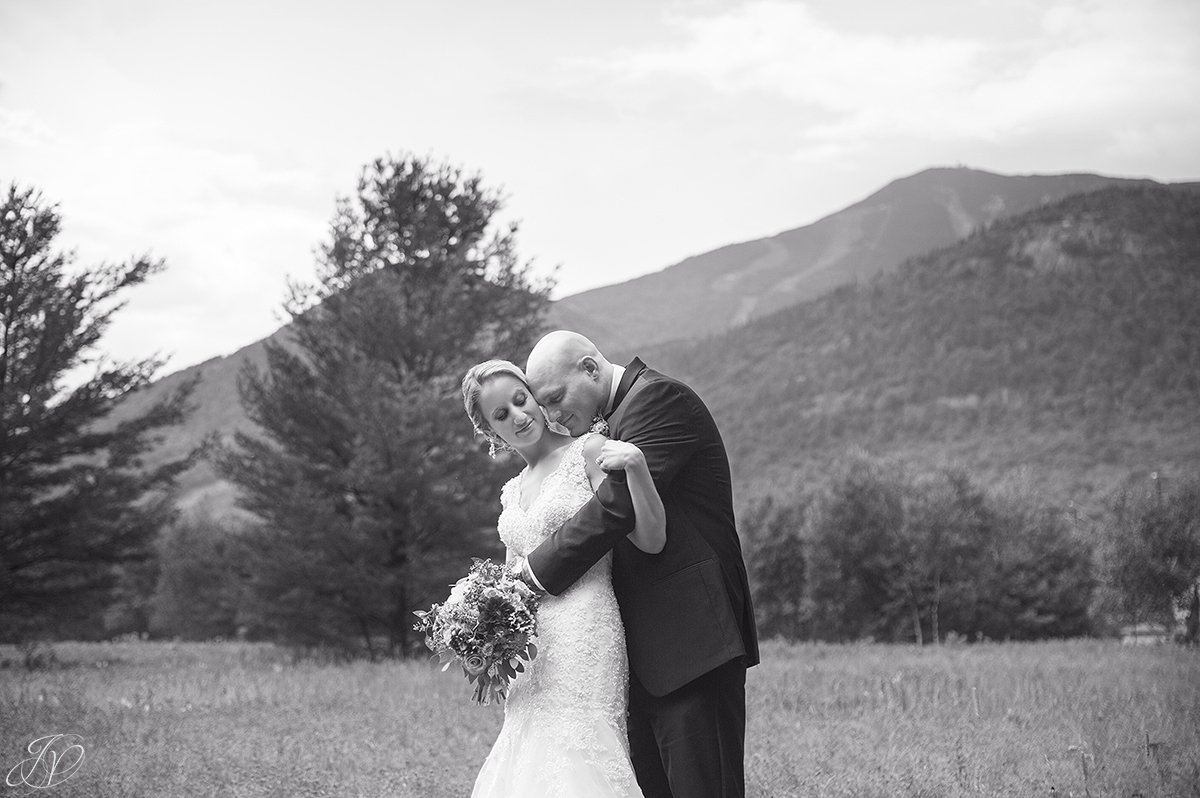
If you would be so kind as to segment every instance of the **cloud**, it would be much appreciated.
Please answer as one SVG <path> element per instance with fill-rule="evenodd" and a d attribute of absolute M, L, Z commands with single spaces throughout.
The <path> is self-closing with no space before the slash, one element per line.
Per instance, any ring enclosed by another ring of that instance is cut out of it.
<path fill-rule="evenodd" d="M 47 145 L 56 143 L 58 138 L 48 126 L 31 111 L 0 107 L 0 143 L 25 147 Z"/>
<path fill-rule="evenodd" d="M 621 53 L 603 67 L 634 83 L 670 78 L 700 82 L 721 95 L 766 95 L 790 106 L 798 127 L 800 158 L 814 160 L 902 136 L 938 141 L 969 139 L 991 141 L 1108 127 L 1111 147 L 1157 146 L 1195 128 L 1194 98 L 1200 94 L 1200 4 L 1162 0 L 1127 4 L 1121 0 L 1057 2 L 996 34 L 985 25 L 966 30 L 901 35 L 848 30 L 820 17 L 805 3 L 759 0 L 707 16 L 670 16 L 667 23 L 680 39 L 677 44 Z"/>
<path fill-rule="evenodd" d="M 168 268 L 128 294 L 129 307 L 118 315 L 100 347 L 124 360 L 159 350 L 175 353 L 173 368 L 199 361 L 217 352 L 228 352 L 277 328 L 288 275 L 310 279 L 313 271 L 313 248 L 321 239 L 333 204 L 317 173 L 272 154 L 257 154 L 238 146 L 219 148 L 181 140 L 156 121 L 134 119 L 70 133 L 52 131 L 29 113 L 6 109 L 0 116 L 0 161 L 21 165 L 21 173 L 11 176 L 41 189 L 46 199 L 59 205 L 64 224 L 58 248 L 76 250 L 79 267 L 146 254 L 165 259 Z M 317 204 L 325 206 L 326 214 L 312 211 Z"/>
<path fill-rule="evenodd" d="M 239 149 L 221 150 L 171 140 L 154 125 L 111 132 L 93 151 L 118 163 L 116 170 L 103 169 L 96 182 L 108 187 L 91 195 L 77 218 L 92 236 L 102 237 L 104 250 L 119 246 L 140 251 L 149 246 L 168 261 L 168 270 L 138 289 L 127 318 L 114 325 L 108 344 L 120 352 L 134 348 L 139 330 L 155 329 L 156 346 L 177 354 L 176 366 L 201 359 L 207 351 L 227 352 L 276 328 L 287 275 L 309 277 L 313 267 L 312 249 L 324 232 L 326 219 L 305 207 L 305 201 L 324 194 L 315 175 L 300 167 L 266 164 L 262 157 Z M 118 245 L 114 232 L 121 231 Z"/>

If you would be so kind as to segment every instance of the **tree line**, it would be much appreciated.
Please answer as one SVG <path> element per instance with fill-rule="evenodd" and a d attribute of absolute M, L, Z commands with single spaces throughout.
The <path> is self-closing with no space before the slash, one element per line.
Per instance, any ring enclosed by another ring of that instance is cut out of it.
<path fill-rule="evenodd" d="M 1200 641 L 1200 479 L 1191 476 L 1164 492 L 1161 481 L 1130 483 L 1109 496 L 1104 510 L 1094 518 L 1051 504 L 1027 480 L 988 492 L 960 467 L 923 473 L 861 452 L 845 457 L 823 485 L 782 498 L 770 497 L 755 504 L 745 521 L 747 557 L 757 615 L 763 635 L 798 640 L 907 642 L 921 644 L 958 640 L 1031 640 L 1117 633 L 1123 625 L 1139 622 L 1159 624 L 1192 644 Z"/>
<path fill-rule="evenodd" d="M 54 250 L 60 212 L 32 189 L 11 188 L 0 212 L 4 326 L 0 368 L 3 421 L 0 455 L 0 638 L 90 636 L 129 632 L 198 637 L 229 635 L 398 653 L 413 649 L 411 610 L 432 602 L 475 556 L 499 553 L 494 531 L 496 497 L 510 465 L 484 456 L 458 399 L 461 376 L 473 363 L 495 357 L 518 359 L 539 336 L 552 281 L 536 279 L 517 253 L 515 224 L 499 225 L 503 196 L 476 175 L 426 157 L 382 157 L 364 166 L 354 196 L 339 199 L 312 283 L 291 283 L 283 306 L 292 320 L 283 343 L 267 345 L 265 369 L 249 364 L 239 378 L 239 397 L 258 430 L 208 441 L 187 457 L 147 472 L 138 466 L 161 426 L 183 420 L 194 381 L 142 417 L 99 433 L 113 404 L 149 383 L 162 361 L 100 366 L 88 383 L 68 387 L 63 377 L 100 360 L 97 343 L 124 293 L 166 265 L 144 258 L 122 267 L 67 268 L 69 259 Z M 171 481 L 197 457 L 208 457 L 237 487 L 241 522 L 176 510 Z"/>

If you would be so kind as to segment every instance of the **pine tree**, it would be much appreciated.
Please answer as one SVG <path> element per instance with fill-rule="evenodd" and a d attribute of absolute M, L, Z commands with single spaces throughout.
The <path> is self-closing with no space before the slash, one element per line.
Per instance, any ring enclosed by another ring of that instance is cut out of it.
<path fill-rule="evenodd" d="M 131 363 L 111 363 L 97 353 L 98 342 L 123 304 L 117 297 L 164 268 L 164 262 L 143 257 L 126 264 L 73 268 L 73 254 L 56 251 L 53 243 L 60 230 L 60 212 L 32 188 L 22 189 L 12 184 L 0 203 L 0 638 L 13 639 L 28 635 L 95 634 L 98 614 L 112 598 L 122 568 L 135 568 L 152 557 L 151 538 L 173 513 L 167 494 L 175 476 L 187 466 L 187 458 L 146 469 L 142 457 L 155 441 L 154 430 L 183 420 L 192 381 L 139 417 L 118 424 L 104 423 L 104 417 L 119 399 L 148 384 L 164 361 L 154 357 Z M 68 385 L 90 366 L 95 372 L 76 386 Z"/>
<path fill-rule="evenodd" d="M 461 404 L 458 384 L 469 365 L 495 356 L 520 360 L 539 332 L 550 284 L 536 284 L 515 254 L 515 226 L 494 230 L 501 197 L 461 170 L 408 156 L 379 159 L 364 168 L 355 198 L 339 201 L 328 242 L 320 252 L 317 284 L 293 286 L 285 306 L 292 320 L 286 344 L 268 344 L 265 372 L 249 366 L 238 383 L 243 405 L 264 435 L 239 434 L 217 459 L 220 470 L 240 488 L 240 506 L 263 521 L 247 540 L 253 552 L 244 569 L 257 601 L 247 617 L 250 626 L 295 642 L 353 646 L 356 637 L 374 657 L 376 636 L 385 635 L 389 652 L 402 653 L 413 647 L 410 611 L 443 596 L 446 583 L 467 570 L 471 555 L 498 553 L 494 528 L 499 484 L 505 471 L 483 457 Z"/>

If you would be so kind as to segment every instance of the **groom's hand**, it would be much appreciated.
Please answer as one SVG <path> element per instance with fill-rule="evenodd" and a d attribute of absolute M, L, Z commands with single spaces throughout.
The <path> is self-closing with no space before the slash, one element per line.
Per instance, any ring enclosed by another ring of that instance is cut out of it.
<path fill-rule="evenodd" d="M 636 446 L 627 442 L 616 440 L 609 440 L 604 442 L 603 446 L 596 460 L 597 465 L 605 472 L 619 471 L 638 466 L 645 467 L 646 462 L 642 451 Z"/>

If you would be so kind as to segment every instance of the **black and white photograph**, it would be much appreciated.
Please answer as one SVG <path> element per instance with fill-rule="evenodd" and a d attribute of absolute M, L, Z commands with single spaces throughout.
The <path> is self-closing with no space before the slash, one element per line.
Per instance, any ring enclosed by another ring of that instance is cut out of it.
<path fill-rule="evenodd" d="M 1190 0 L 618 0 L 604 4 L 291 0 L 0 0 L 0 774 L 0 797 L 114 798 L 1200 798 L 1200 3 Z"/>

